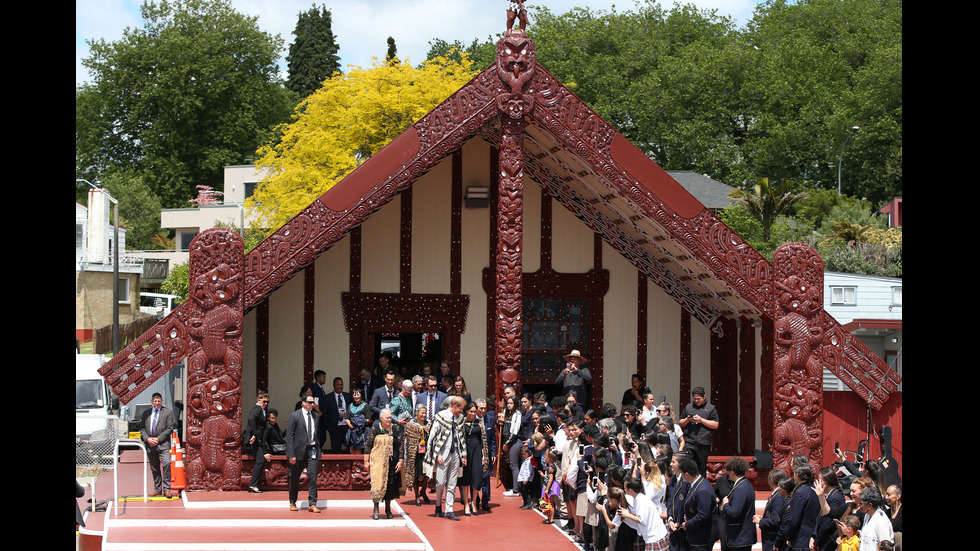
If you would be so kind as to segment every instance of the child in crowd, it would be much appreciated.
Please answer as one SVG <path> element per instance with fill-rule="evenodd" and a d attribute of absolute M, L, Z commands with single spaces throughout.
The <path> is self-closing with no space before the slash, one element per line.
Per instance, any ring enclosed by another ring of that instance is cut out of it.
<path fill-rule="evenodd" d="M 547 450 L 544 455 L 544 469 L 539 472 L 543 482 L 541 497 L 545 504 L 545 511 L 547 518 L 542 524 L 552 524 L 554 521 L 555 511 L 559 504 L 561 497 L 560 483 L 556 480 L 558 455 L 557 451 L 552 447 Z"/>
<path fill-rule="evenodd" d="M 523 504 L 519 509 L 526 510 L 533 508 L 533 501 L 530 487 L 531 483 L 533 469 L 531 463 L 532 451 L 527 445 L 523 445 L 520 451 L 520 455 L 522 459 L 518 477 L 518 482 L 519 490 L 523 499 Z"/>
<path fill-rule="evenodd" d="M 860 539 L 859 534 L 861 526 L 861 521 L 856 515 L 848 515 L 842 520 L 835 521 L 840 531 L 841 535 L 837 540 L 838 546 L 838 551 L 858 551 L 860 546 Z"/>

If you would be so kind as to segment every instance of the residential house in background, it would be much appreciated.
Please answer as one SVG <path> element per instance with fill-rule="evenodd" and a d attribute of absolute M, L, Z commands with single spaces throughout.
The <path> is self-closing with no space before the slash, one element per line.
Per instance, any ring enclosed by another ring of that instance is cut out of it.
<path fill-rule="evenodd" d="M 76 336 L 82 343 L 91 339 L 95 329 L 113 323 L 113 267 L 114 227 L 111 223 L 110 212 L 110 203 L 102 189 L 89 190 L 88 202 L 89 207 L 76 203 Z M 125 254 L 125 229 L 120 226 L 119 235 L 120 264 L 117 283 L 119 288 L 119 320 L 121 324 L 132 322 L 138 315 L 142 268 L 141 259 Z"/>
<path fill-rule="evenodd" d="M 169 268 L 188 262 L 188 248 L 190 243 L 200 232 L 213 227 L 219 222 L 239 228 L 252 222 L 244 210 L 244 201 L 254 193 L 255 187 L 260 180 L 265 177 L 265 170 L 253 165 L 225 166 L 223 190 L 213 192 L 215 202 L 198 207 L 163 209 L 161 213 L 161 228 L 175 230 L 175 251 L 147 251 L 143 253 L 148 259 L 166 259 L 169 263 Z"/>

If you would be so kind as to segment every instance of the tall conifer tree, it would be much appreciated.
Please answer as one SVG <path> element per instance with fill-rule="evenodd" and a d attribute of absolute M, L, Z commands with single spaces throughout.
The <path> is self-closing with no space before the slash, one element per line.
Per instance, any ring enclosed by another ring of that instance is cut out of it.
<path fill-rule="evenodd" d="M 387 51 L 386 55 L 385 60 L 387 64 L 398 63 L 397 54 L 397 47 L 395 43 L 395 39 L 390 35 L 387 39 Z"/>
<path fill-rule="evenodd" d="M 331 12 L 324 6 L 317 8 L 314 4 L 311 10 L 298 14 L 298 21 L 294 31 L 295 41 L 290 45 L 287 59 L 289 76 L 285 86 L 302 98 L 306 98 L 320 87 L 325 79 L 330 77 L 340 69 L 339 47 L 331 28 L 332 22 Z"/>

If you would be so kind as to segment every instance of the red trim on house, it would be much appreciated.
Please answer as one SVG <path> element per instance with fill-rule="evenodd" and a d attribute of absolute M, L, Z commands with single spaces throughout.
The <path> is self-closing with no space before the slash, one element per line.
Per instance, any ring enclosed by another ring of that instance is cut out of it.
<path fill-rule="evenodd" d="M 648 278 L 641 272 L 637 270 L 638 289 L 637 294 L 637 358 L 636 371 L 641 377 L 644 382 L 647 378 L 647 360 L 648 338 Z"/>
<path fill-rule="evenodd" d="M 313 381 L 314 367 L 315 329 L 315 264 L 310 264 L 304 271 L 304 334 L 303 345 L 304 349 L 303 353 L 304 361 L 304 381 Z"/>
<path fill-rule="evenodd" d="M 741 410 L 738 441 L 739 453 L 749 453 L 754 449 L 756 423 L 754 414 L 755 392 L 757 386 L 755 366 L 755 332 L 751 321 L 746 318 L 741 318 L 739 325 L 739 339 L 738 362 L 740 406 Z"/>
<path fill-rule="evenodd" d="M 773 404 L 774 398 L 774 356 L 773 349 L 775 338 L 774 321 L 766 316 L 762 321 L 760 335 L 761 339 L 760 362 L 760 404 Z M 760 407 L 760 427 L 762 442 L 766 445 L 772 445 L 774 436 L 774 410 L 770 407 Z"/>
<path fill-rule="evenodd" d="M 412 278 L 411 279 L 412 259 L 412 213 L 413 209 L 412 192 L 412 188 L 408 187 L 401 193 L 400 226 L 400 261 L 399 265 L 400 283 L 400 294 L 411 294 Z"/>
<path fill-rule="evenodd" d="M 540 268 L 545 269 L 551 269 L 552 265 L 552 231 L 553 217 L 552 213 L 553 199 L 542 187 L 540 211 L 541 228 L 540 245 Z"/>
<path fill-rule="evenodd" d="M 705 385 L 711 402 L 718 410 L 720 419 L 728 419 L 727 423 L 723 421 L 713 435 L 713 446 L 719 449 L 731 450 L 737 447 L 740 418 L 739 412 L 751 411 L 752 400 L 741 392 L 742 388 L 738 378 L 737 352 L 738 334 L 735 321 L 723 317 L 716 325 L 721 331 L 710 331 L 710 385 Z M 727 397 L 724 401 L 716 398 L 724 392 Z"/>
<path fill-rule="evenodd" d="M 855 319 L 848 323 L 841 326 L 849 332 L 853 332 L 859 329 L 875 329 L 902 330 L 902 320 L 876 319 Z"/>
<path fill-rule="evenodd" d="M 349 284 L 350 292 L 361 292 L 361 275 L 362 235 L 362 227 L 357 225 L 350 233 L 349 270 Z"/>
<path fill-rule="evenodd" d="M 496 371 L 493 367 L 494 363 L 495 327 L 494 321 L 495 307 L 495 285 L 486 285 L 486 274 L 484 280 L 484 288 L 487 302 L 486 307 L 487 352 L 485 361 L 487 377 L 486 384 L 486 395 L 493 395 L 498 402 L 502 399 L 502 388 L 496 388 Z M 488 266 L 494 266 L 497 246 L 497 237 L 496 225 L 499 193 L 498 186 L 490 184 L 489 217 L 489 223 Z M 490 151 L 489 174 L 489 182 L 494 183 L 498 181 L 499 175 L 499 148 L 491 146 Z M 518 386 L 517 391 L 520 396 L 520 390 Z"/>
<path fill-rule="evenodd" d="M 256 348 L 256 388 L 266 390 L 269 388 L 270 338 L 270 305 L 269 301 L 264 301 L 256 307 L 256 332 L 255 336 Z"/>
<path fill-rule="evenodd" d="M 461 294 L 462 261 L 461 244 L 462 222 L 463 187 L 462 174 L 462 151 L 458 149 L 452 153 L 451 229 L 450 256 L 450 294 Z"/>
<path fill-rule="evenodd" d="M 690 394 L 692 389 L 691 378 L 691 315 L 686 309 L 682 309 L 680 320 L 680 353 L 678 403 L 675 407 L 678 415 L 682 406 L 690 401 Z"/>

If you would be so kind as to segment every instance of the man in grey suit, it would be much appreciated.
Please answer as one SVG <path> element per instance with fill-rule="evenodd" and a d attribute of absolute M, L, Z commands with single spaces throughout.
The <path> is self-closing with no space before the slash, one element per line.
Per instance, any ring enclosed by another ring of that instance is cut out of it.
<path fill-rule="evenodd" d="M 305 396 L 302 402 L 302 408 L 293 412 L 288 419 L 285 439 L 286 443 L 286 453 L 289 465 L 289 481 L 288 488 L 290 507 L 290 511 L 298 511 L 297 504 L 299 479 L 304 467 L 307 471 L 309 494 L 309 511 L 313 513 L 320 513 L 320 509 L 316 507 L 317 497 L 317 489 L 316 482 L 319 458 L 318 453 L 321 443 L 317 441 L 319 418 L 314 409 L 316 402 L 314 396 Z"/>
<path fill-rule="evenodd" d="M 143 412 L 141 423 L 141 438 L 147 447 L 148 460 L 154 484 L 154 495 L 170 496 L 170 458 L 171 436 L 174 426 L 174 418 L 171 411 L 162 407 L 163 400 L 161 393 L 153 393 L 151 402 L 153 407 Z"/>

